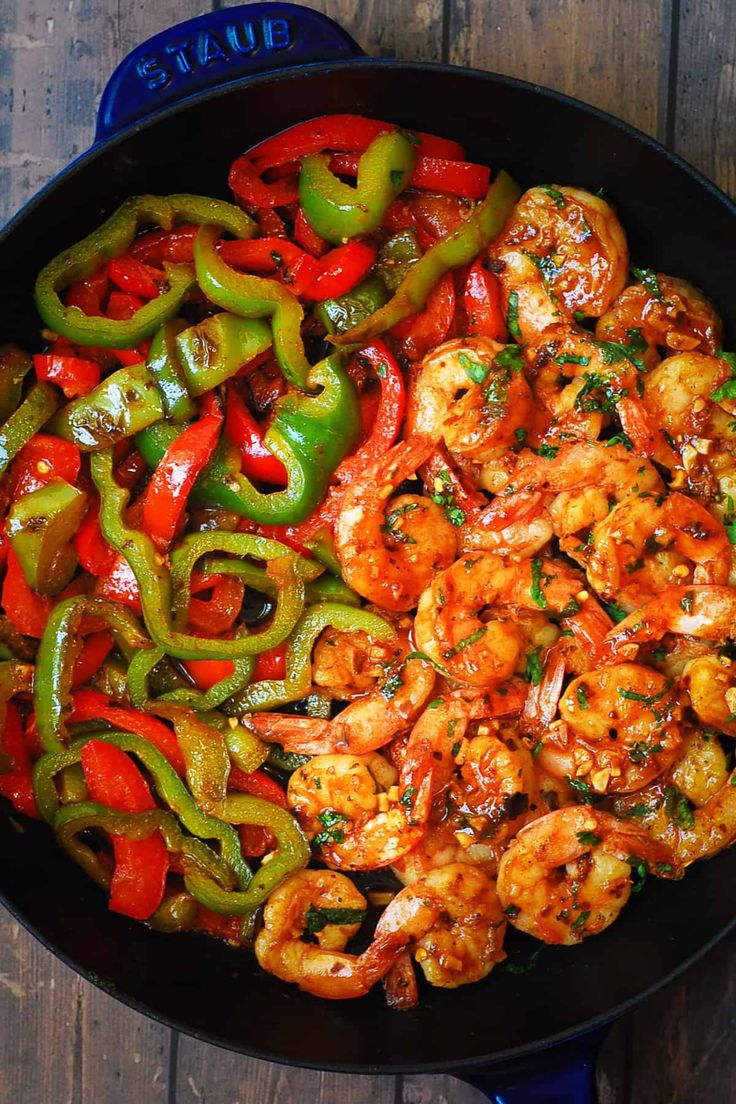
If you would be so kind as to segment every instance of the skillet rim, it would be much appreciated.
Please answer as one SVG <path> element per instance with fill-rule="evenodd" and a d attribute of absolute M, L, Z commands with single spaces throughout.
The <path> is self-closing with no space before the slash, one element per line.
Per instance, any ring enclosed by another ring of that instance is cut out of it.
<path fill-rule="evenodd" d="M 503 74 L 443 63 L 364 57 L 342 61 L 312 62 L 236 79 L 182 98 L 133 122 L 106 139 L 96 142 L 46 182 L 0 229 L 0 248 L 4 247 L 14 230 L 50 198 L 61 184 L 105 153 L 142 131 L 193 106 L 225 96 L 245 86 L 283 83 L 312 75 L 325 75 L 361 69 L 440 73 L 523 91 L 562 104 L 625 134 L 681 170 L 736 218 L 736 202 L 688 161 L 636 127 L 607 112 L 557 90 Z M 714 947 L 736 929 L 736 915 L 686 959 L 648 987 L 602 1013 L 569 1028 L 537 1040 L 481 1056 L 403 1064 L 314 1062 L 227 1041 L 152 1009 L 141 1000 L 111 987 L 97 974 L 80 965 L 38 930 L 34 923 L 0 890 L 0 903 L 48 951 L 91 984 L 142 1015 L 183 1034 L 219 1048 L 261 1060 L 301 1068 L 363 1075 L 433 1073 L 471 1074 L 542 1053 L 562 1043 L 569 1042 L 599 1030 L 624 1015 L 689 970 Z"/>

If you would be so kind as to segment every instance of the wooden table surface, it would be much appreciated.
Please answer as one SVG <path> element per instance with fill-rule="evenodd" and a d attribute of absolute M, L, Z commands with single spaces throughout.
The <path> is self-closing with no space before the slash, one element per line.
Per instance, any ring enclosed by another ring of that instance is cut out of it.
<path fill-rule="evenodd" d="M 611 111 L 665 142 L 732 194 L 736 193 L 736 7 L 731 0 L 313 0 L 311 5 L 337 18 L 370 54 L 445 61 L 498 71 L 559 89 Z M 220 1051 L 152 1023 L 76 977 L 0 911 L 0 1104 L 258 1104 L 308 1101 L 317 1104 L 470 1104 L 481 1096 L 450 1077 L 352 1077 L 282 1068 Z M 91 141 L 95 108 L 106 77 L 127 51 L 150 34 L 210 8 L 204 0 L 0 0 L 0 181 L 0 218 L 4 219 Z M 607 1104 L 725 1104 L 736 1100 L 736 940 L 722 942 L 696 969 L 614 1027 L 602 1051 L 598 1074 L 600 1099 Z"/>

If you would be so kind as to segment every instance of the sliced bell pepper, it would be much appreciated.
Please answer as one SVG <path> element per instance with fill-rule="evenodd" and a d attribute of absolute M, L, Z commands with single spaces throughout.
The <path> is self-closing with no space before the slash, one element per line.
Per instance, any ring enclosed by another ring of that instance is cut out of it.
<path fill-rule="evenodd" d="M 132 244 L 129 251 L 130 255 L 145 264 L 160 265 L 165 261 L 176 263 L 193 263 L 193 243 L 200 226 L 194 224 L 180 224 L 169 230 L 151 231 L 137 238 Z"/>
<path fill-rule="evenodd" d="M 105 311 L 105 318 L 119 322 L 131 320 L 146 304 L 146 300 L 128 292 L 114 291 L 110 293 Z"/>
<path fill-rule="evenodd" d="M 221 227 L 240 237 L 254 236 L 255 224 L 243 211 L 226 202 L 199 196 L 180 194 L 166 197 L 142 196 L 129 198 L 99 227 L 84 239 L 58 254 L 39 274 L 35 288 L 36 307 L 47 327 L 79 344 L 119 349 L 137 345 L 152 335 L 158 327 L 177 313 L 184 298 L 194 283 L 194 275 L 189 265 L 165 265 L 168 289 L 141 307 L 128 319 L 90 317 L 77 307 L 63 304 L 59 294 L 72 283 L 88 278 L 104 263 L 127 252 L 142 224 L 153 223 L 170 230 L 177 220 Z"/>
<path fill-rule="evenodd" d="M 286 793 L 276 780 L 261 770 L 247 773 L 233 766 L 228 779 L 228 788 L 262 798 L 283 808 L 287 808 Z M 242 850 L 245 855 L 255 857 L 262 856 L 275 847 L 275 840 L 271 832 L 266 828 L 252 824 L 242 824 L 239 830 Z"/>
<path fill-rule="evenodd" d="M 23 380 L 32 366 L 31 358 L 21 349 L 13 345 L 1 345 L 0 350 L 0 422 L 6 421 L 18 406 L 21 396 Z"/>
<path fill-rule="evenodd" d="M 83 689 L 75 692 L 72 697 L 72 712 L 69 719 L 71 723 L 101 720 L 108 723 L 114 728 L 134 733 L 157 748 L 179 775 L 183 775 L 185 771 L 184 757 L 175 735 L 169 727 L 157 718 L 135 709 L 117 706 L 108 696 L 93 689 Z"/>
<path fill-rule="evenodd" d="M 319 303 L 315 310 L 315 316 L 324 326 L 328 334 L 342 333 L 359 325 L 374 314 L 386 303 L 388 296 L 384 283 L 376 276 L 370 276 L 346 294 L 335 299 L 328 299 Z"/>
<path fill-rule="evenodd" d="M 211 598 L 207 601 L 194 597 L 190 599 L 188 611 L 188 624 L 192 629 L 210 636 L 221 636 L 231 629 L 242 608 L 244 593 L 244 584 L 237 578 L 230 576 L 224 578 L 220 577 L 213 582 L 205 577 L 202 581 L 204 590 L 212 588 Z M 197 592 L 193 583 L 191 591 L 193 595 Z"/>
<path fill-rule="evenodd" d="M 232 163 L 228 177 L 228 185 L 243 205 L 251 209 L 271 208 L 279 206 L 288 206 L 296 201 L 298 194 L 296 177 L 284 177 L 269 184 L 262 180 L 259 171 L 248 156 L 243 155 Z"/>
<path fill-rule="evenodd" d="M 127 292 L 143 300 L 150 300 L 156 298 L 161 290 L 159 285 L 165 281 L 165 273 L 150 266 L 130 254 L 126 254 L 110 260 L 107 267 L 107 273 L 110 281 L 122 291 Z"/>
<path fill-rule="evenodd" d="M 168 852 L 163 838 L 159 832 L 153 832 L 147 839 L 133 840 L 124 835 L 112 835 L 115 863 L 110 890 L 110 909 L 135 919 L 147 920 L 159 906 L 162 900 L 169 866 Z M 146 781 L 140 771 L 124 752 L 110 744 L 94 740 L 87 743 L 79 753 L 88 789 L 93 800 L 112 809 L 124 812 L 143 812 L 156 807 Z"/>
<path fill-rule="evenodd" d="M 37 594 L 56 595 L 67 585 L 77 566 L 77 556 L 72 541 L 86 512 L 87 502 L 85 494 L 65 481 L 57 479 L 38 489 L 17 499 L 12 505 L 7 518 L 6 529 L 12 547 L 28 584 Z"/>
<path fill-rule="evenodd" d="M 286 674 L 286 654 L 287 646 L 285 641 L 281 644 L 258 655 L 253 677 L 255 681 L 267 679 L 283 679 Z M 257 796 L 265 796 L 263 793 Z"/>
<path fill-rule="evenodd" d="M 293 236 L 295 242 L 314 257 L 319 258 L 330 249 L 330 244 L 316 233 L 309 224 L 302 208 L 299 207 L 294 221 Z"/>
<path fill-rule="evenodd" d="M 107 270 L 107 266 L 103 265 L 85 279 L 76 281 L 67 288 L 65 295 L 65 303 L 67 307 L 75 307 L 90 317 L 102 316 L 104 312 L 102 304 L 107 294 L 109 284 Z"/>
<path fill-rule="evenodd" d="M 113 648 L 114 642 L 112 635 L 109 631 L 105 630 L 100 632 L 93 633 L 84 640 L 80 653 L 74 665 L 73 680 L 73 687 L 80 686 L 89 681 L 98 671 Z"/>
<path fill-rule="evenodd" d="M 32 387 L 23 401 L 7 419 L 0 428 L 0 475 L 6 470 L 11 461 L 52 416 L 58 404 L 54 390 L 49 384 L 41 382 Z"/>
<path fill-rule="evenodd" d="M 138 581 L 124 555 L 115 552 L 110 566 L 100 573 L 98 583 L 95 589 L 95 596 L 119 603 L 130 608 L 135 613 L 140 615 L 142 611 L 141 593 Z"/>
<path fill-rule="evenodd" d="M 175 422 L 183 422 L 195 416 L 196 408 L 190 397 L 189 390 L 180 365 L 175 342 L 177 337 L 187 326 L 183 320 L 175 319 L 166 323 L 158 329 L 152 340 L 146 359 L 146 367 L 156 382 L 167 418 Z"/>
<path fill-rule="evenodd" d="M 330 251 L 322 260 L 314 276 L 304 287 L 303 294 L 308 299 L 320 301 L 339 297 L 348 293 L 367 276 L 376 259 L 377 253 L 376 245 L 363 241 L 351 241 Z"/>
<path fill-rule="evenodd" d="M 235 663 L 231 660 L 225 659 L 223 660 L 185 660 L 182 664 L 197 688 L 205 692 L 235 673 Z"/>
<path fill-rule="evenodd" d="M 39 380 L 54 383 L 61 388 L 67 398 L 73 398 L 85 395 L 100 383 L 100 367 L 97 362 L 76 357 L 53 354 L 36 354 L 33 359 L 36 375 Z"/>
<path fill-rule="evenodd" d="M 7 566 L 0 599 L 3 608 L 9 620 L 22 634 L 36 638 L 42 637 L 48 617 L 53 605 L 51 598 L 36 594 L 29 586 L 26 580 L 19 561 L 12 548 L 7 548 Z"/>
<path fill-rule="evenodd" d="M 272 237 L 265 237 L 249 240 L 220 241 L 218 248 L 218 252 L 228 265 L 254 272 L 273 274 L 297 296 L 303 295 L 319 271 L 319 264 L 315 259 L 288 240 Z"/>
<path fill-rule="evenodd" d="M 51 435 L 38 433 L 20 451 L 13 462 L 10 475 L 10 498 L 14 499 L 37 490 L 55 479 L 62 479 L 71 484 L 76 483 L 81 468 L 81 458 L 79 450 L 75 444 Z"/>
<path fill-rule="evenodd" d="M 33 789 L 31 760 L 25 738 L 18 709 L 12 701 L 8 701 L 5 708 L 5 716 L 3 728 L 0 734 L 0 753 L 9 759 L 10 769 L 4 771 L 0 770 L 0 796 L 9 799 L 18 811 L 36 819 L 40 819 L 40 813 L 38 809 Z"/>
<path fill-rule="evenodd" d="M 488 191 L 491 170 L 486 166 L 463 161 L 418 156 L 408 186 L 414 188 L 455 195 L 471 199 L 482 199 Z M 338 175 L 353 176 L 357 175 L 359 160 L 355 155 L 340 154 L 331 158 L 330 170 Z"/>
<path fill-rule="evenodd" d="M 390 292 L 395 292 L 410 269 L 422 257 L 422 251 L 418 243 L 416 230 L 411 226 L 401 230 L 385 241 L 381 247 L 375 271 Z"/>
<path fill-rule="evenodd" d="M 364 346 L 356 356 L 368 364 L 379 379 L 380 387 L 380 400 L 370 435 L 355 453 L 344 460 L 334 474 L 338 483 L 345 483 L 362 474 L 367 464 L 385 454 L 398 438 L 405 412 L 406 392 L 404 378 L 397 362 L 383 341 L 377 338 L 371 344 Z"/>
<path fill-rule="evenodd" d="M 439 279 L 450 270 L 471 262 L 501 230 L 507 218 L 521 194 L 518 185 L 506 172 L 500 171 L 485 198 L 458 228 L 427 251 L 411 269 L 391 299 L 373 315 L 357 326 L 330 339 L 336 345 L 358 344 L 367 341 L 421 310 Z"/>
<path fill-rule="evenodd" d="M 415 150 L 412 142 L 399 131 L 380 134 L 360 157 L 357 172 L 357 183 L 354 188 L 342 182 L 329 170 L 329 158 L 321 154 L 309 155 L 303 159 L 299 180 L 299 200 L 308 222 L 320 236 L 337 245 L 347 239 L 371 233 L 378 228 L 390 203 L 408 183 L 415 161 Z"/>
<path fill-rule="evenodd" d="M 217 445 L 223 420 L 223 413 L 216 401 L 209 404 L 207 411 L 200 419 L 184 430 L 170 446 L 154 472 L 145 494 L 143 509 L 143 527 L 160 551 L 166 550 L 174 537 L 186 507 L 188 498 L 195 481 L 212 456 Z"/>
<path fill-rule="evenodd" d="M 241 451 L 241 472 L 250 479 L 278 486 L 285 486 L 288 481 L 288 473 L 282 462 L 276 458 L 264 444 L 263 435 L 260 426 L 235 388 L 231 384 L 227 391 L 225 433 L 232 444 Z"/>
<path fill-rule="evenodd" d="M 421 359 L 427 352 L 440 344 L 447 336 L 453 321 L 455 310 L 455 292 L 452 272 L 447 272 L 440 279 L 431 291 L 422 310 L 410 316 L 392 328 L 391 334 L 401 340 L 404 354 L 413 362 Z"/>
<path fill-rule="evenodd" d="M 85 452 L 98 449 L 132 435 L 163 418 L 165 413 L 160 392 L 153 377 L 143 362 L 117 370 L 105 379 L 90 393 L 66 405 L 53 420 L 50 427 L 55 434 L 74 443 Z"/>
<path fill-rule="evenodd" d="M 197 397 L 211 390 L 252 362 L 254 358 L 268 349 L 273 341 L 269 325 L 255 317 L 241 317 L 236 313 L 217 313 L 179 332 L 174 339 L 177 362 L 190 396 Z M 256 277 L 240 277 L 244 279 L 256 279 L 262 284 L 277 286 L 274 282 Z"/>
<path fill-rule="evenodd" d="M 486 266 L 487 257 L 481 254 L 470 267 L 466 280 L 463 300 L 468 322 L 468 333 L 473 336 L 478 335 L 487 337 L 502 343 L 506 343 L 508 336 L 503 305 L 503 297 L 500 283 L 496 275 L 489 271 Z"/>

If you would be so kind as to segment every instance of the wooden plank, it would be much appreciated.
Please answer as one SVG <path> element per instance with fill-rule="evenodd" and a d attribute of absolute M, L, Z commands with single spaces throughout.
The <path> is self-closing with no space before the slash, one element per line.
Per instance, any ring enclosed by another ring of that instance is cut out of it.
<path fill-rule="evenodd" d="M 614 113 L 653 135 L 664 136 L 671 10 L 669 0 L 653 0 L 645 5 L 636 0 L 547 0 L 543 2 L 510 3 L 506 0 L 450 0 L 449 61 L 462 65 L 469 65 L 529 80 L 562 91 Z"/>
<path fill-rule="evenodd" d="M 676 68 L 673 72 L 671 139 L 675 150 L 699 168 L 732 196 L 736 196 L 736 130 L 733 125 L 736 112 L 736 13 L 732 0 L 701 0 L 681 5 Z"/>
<path fill-rule="evenodd" d="M 3 1026 L 0 1038 L 0 1104 L 41 1101 L 51 1104 L 71 1104 L 75 1097 L 76 1067 L 75 1056 L 80 1035 L 81 1019 L 82 981 L 21 928 L 5 909 L 0 908 L 0 1022 Z"/>
<path fill-rule="evenodd" d="M 330 16 L 352 35 L 368 54 L 415 60 L 440 60 L 442 52 L 443 0 L 361 0 L 360 4 L 352 0 L 311 0 L 307 6 L 321 11 Z"/>

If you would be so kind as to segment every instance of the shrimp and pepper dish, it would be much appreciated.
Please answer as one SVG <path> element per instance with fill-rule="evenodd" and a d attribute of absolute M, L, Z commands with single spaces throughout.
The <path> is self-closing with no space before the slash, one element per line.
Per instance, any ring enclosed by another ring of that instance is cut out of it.
<path fill-rule="evenodd" d="M 357 115 L 313 118 L 254 146 L 229 168 L 230 200 L 187 194 L 131 197 L 101 225 L 51 260 L 37 277 L 38 351 L 0 348 L 1 605 L 0 618 L 0 794 L 21 814 L 46 820 L 64 851 L 109 895 L 109 908 L 162 932 L 198 931 L 254 954 L 263 970 L 320 998 L 358 998 L 381 982 L 391 1007 L 409 1009 L 419 1001 L 416 964 L 428 985 L 452 988 L 483 979 L 503 960 L 508 926 L 544 944 L 572 945 L 606 930 L 648 876 L 673 880 L 736 840 L 736 506 L 736 355 L 725 351 L 716 308 L 681 276 L 631 266 L 625 232 L 610 199 L 562 182 L 521 189 L 507 173 L 469 162 L 459 143 Z"/>

